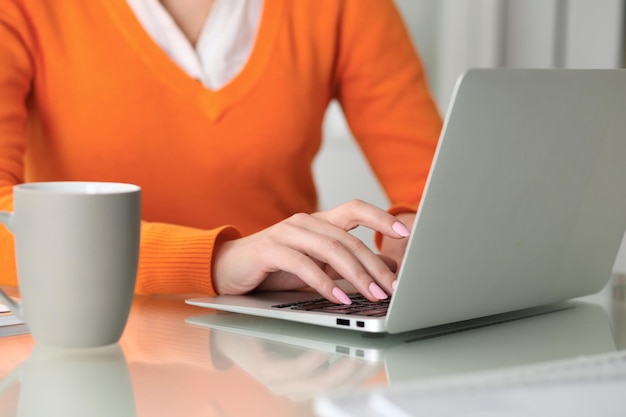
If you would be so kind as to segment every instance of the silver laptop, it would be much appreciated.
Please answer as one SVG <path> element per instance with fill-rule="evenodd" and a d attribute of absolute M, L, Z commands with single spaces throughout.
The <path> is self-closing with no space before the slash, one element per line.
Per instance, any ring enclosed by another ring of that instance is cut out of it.
<path fill-rule="evenodd" d="M 220 296 L 189 299 L 186 303 L 207 308 L 367 332 L 399 333 L 543 305 L 597 292 L 608 282 L 626 225 L 626 70 L 516 69 L 474 69 L 464 74 L 457 83 L 403 262 L 398 273 L 398 286 L 388 305 L 386 315 L 340 314 L 317 311 L 301 303 L 320 295 L 307 291 L 257 293 L 241 296 Z"/>

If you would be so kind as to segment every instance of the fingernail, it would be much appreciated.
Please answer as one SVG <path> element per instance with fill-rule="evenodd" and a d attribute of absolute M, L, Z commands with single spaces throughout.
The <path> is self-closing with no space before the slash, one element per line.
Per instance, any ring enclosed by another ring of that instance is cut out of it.
<path fill-rule="evenodd" d="M 395 291 L 397 287 L 398 283 L 398 281 L 396 280 L 394 280 L 391 285 L 392 285 L 392 289 Z"/>
<path fill-rule="evenodd" d="M 369 289 L 373 295 L 377 298 L 381 300 L 387 298 L 388 296 L 376 283 L 373 282 L 369 285 Z"/>
<path fill-rule="evenodd" d="M 348 305 L 352 304 L 352 300 L 346 295 L 344 291 L 337 287 L 333 288 L 332 293 L 342 304 Z"/>
<path fill-rule="evenodd" d="M 403 224 L 401 222 L 397 221 L 392 225 L 392 229 L 398 234 L 403 237 L 408 237 L 410 233 L 410 232 L 407 227 Z"/>

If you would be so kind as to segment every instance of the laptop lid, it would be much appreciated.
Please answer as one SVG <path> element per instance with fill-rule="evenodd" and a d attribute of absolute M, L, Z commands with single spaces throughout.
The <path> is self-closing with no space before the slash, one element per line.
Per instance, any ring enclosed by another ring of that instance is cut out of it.
<path fill-rule="evenodd" d="M 622 114 L 626 101 L 626 70 L 486 69 L 468 71 L 458 84 L 411 237 L 408 254 L 401 268 L 398 289 L 391 302 L 392 315 L 387 316 L 388 331 L 397 332 L 563 300 L 599 291 L 609 279 L 626 226 L 626 119 Z"/>
<path fill-rule="evenodd" d="M 457 83 L 422 200 L 398 277 L 398 284 L 386 318 L 336 317 L 331 314 L 271 308 L 293 297 L 294 293 L 262 293 L 243 296 L 225 296 L 198 298 L 186 301 L 197 306 L 362 331 L 398 333 L 556 302 L 599 291 L 608 281 L 626 226 L 626 118 L 621 114 L 626 106 L 626 70 L 514 69 L 475 69 L 464 74 Z M 307 298 L 317 294 L 297 293 L 296 297 Z"/>

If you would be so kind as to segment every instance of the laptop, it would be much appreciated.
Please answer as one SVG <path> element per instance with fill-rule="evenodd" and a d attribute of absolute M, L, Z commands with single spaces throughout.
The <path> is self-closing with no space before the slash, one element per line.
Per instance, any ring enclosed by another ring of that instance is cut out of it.
<path fill-rule="evenodd" d="M 389 301 L 378 305 L 389 309 L 383 314 L 368 315 L 321 312 L 301 305 L 320 296 L 313 291 L 261 292 L 239 296 L 225 295 L 187 299 L 187 303 L 200 307 L 372 333 L 400 333 L 544 305 L 598 292 L 608 282 L 626 227 L 626 76 L 626 70 L 612 69 L 473 69 L 462 75 L 457 82 L 402 264 L 399 269 L 397 289 Z"/>

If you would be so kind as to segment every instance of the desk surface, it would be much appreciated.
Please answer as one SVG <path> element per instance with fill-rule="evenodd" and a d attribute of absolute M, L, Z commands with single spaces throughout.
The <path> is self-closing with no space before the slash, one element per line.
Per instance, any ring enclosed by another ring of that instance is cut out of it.
<path fill-rule="evenodd" d="M 312 399 L 319 394 L 360 387 L 400 383 L 409 380 L 423 379 L 540 362 L 626 348 L 626 278 L 617 275 L 602 292 L 574 303 L 564 310 L 513 321 L 435 337 L 394 344 L 373 340 L 372 350 L 339 345 L 329 349 L 328 344 L 302 341 L 302 338 L 254 335 L 190 324 L 190 318 L 216 313 L 183 304 L 185 296 L 139 296 L 135 298 L 126 330 L 119 344 L 89 351 L 59 352 L 36 348 L 30 334 L 0 338 L 0 416 L 25 415 L 55 415 L 152 416 L 304 416 L 313 415 Z M 363 336 L 356 334 L 354 342 L 363 342 Z"/>

